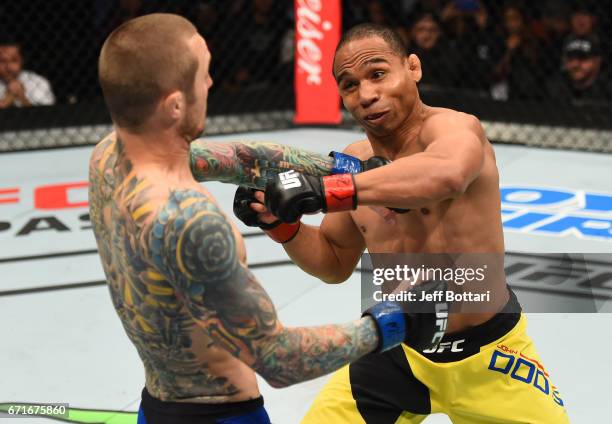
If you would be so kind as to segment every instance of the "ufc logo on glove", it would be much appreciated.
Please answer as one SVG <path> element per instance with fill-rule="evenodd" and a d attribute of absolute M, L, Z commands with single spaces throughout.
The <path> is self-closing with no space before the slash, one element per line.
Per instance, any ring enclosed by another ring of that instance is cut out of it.
<path fill-rule="evenodd" d="M 293 188 L 297 188 L 302 186 L 298 176 L 296 175 L 294 169 L 286 172 L 279 174 L 280 181 L 282 185 L 285 190 Z"/>

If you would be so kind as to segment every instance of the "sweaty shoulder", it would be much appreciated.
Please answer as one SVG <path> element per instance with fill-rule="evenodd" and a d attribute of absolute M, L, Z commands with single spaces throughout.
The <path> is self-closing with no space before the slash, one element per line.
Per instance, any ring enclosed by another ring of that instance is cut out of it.
<path fill-rule="evenodd" d="M 470 132 L 477 136 L 483 143 L 486 139 L 485 133 L 479 120 L 476 116 L 446 108 L 429 108 L 420 134 L 421 142 L 428 144 L 435 139 L 461 132 Z"/>
<path fill-rule="evenodd" d="M 344 153 L 354 156 L 362 160 L 366 160 L 373 155 L 373 151 L 370 142 L 367 140 L 362 140 L 351 144 L 344 149 L 343 152 Z"/>

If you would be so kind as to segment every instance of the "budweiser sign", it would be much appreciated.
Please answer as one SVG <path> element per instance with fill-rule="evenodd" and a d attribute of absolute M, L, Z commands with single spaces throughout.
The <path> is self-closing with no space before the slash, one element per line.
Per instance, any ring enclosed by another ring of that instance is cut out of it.
<path fill-rule="evenodd" d="M 332 74 L 333 56 L 335 49 L 340 37 L 341 17 L 341 0 L 295 0 L 296 32 L 295 88 L 296 92 L 296 123 L 336 123 L 340 122 L 339 98 L 335 81 Z"/>

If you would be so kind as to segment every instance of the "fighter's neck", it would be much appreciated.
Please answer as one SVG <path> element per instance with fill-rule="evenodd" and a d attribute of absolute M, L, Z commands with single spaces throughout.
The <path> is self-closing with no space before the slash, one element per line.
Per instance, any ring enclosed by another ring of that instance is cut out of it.
<path fill-rule="evenodd" d="M 426 117 L 428 107 L 419 101 L 414 106 L 412 111 L 405 121 L 398 128 L 388 135 L 380 136 L 367 132 L 368 138 L 376 155 L 380 155 L 391 160 L 403 156 L 409 151 L 414 151 L 413 145 L 417 140 Z"/>
<path fill-rule="evenodd" d="M 155 173 L 163 174 L 173 180 L 193 180 L 189 166 L 189 145 L 186 140 L 179 137 L 166 134 L 139 134 L 129 133 L 117 130 L 117 139 L 122 144 L 125 156 L 131 163 L 134 168 L 146 172 L 151 171 Z"/>

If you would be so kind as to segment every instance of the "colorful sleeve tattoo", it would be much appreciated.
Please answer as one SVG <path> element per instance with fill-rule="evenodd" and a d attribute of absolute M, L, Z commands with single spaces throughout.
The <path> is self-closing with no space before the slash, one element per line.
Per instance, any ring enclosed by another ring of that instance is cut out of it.
<path fill-rule="evenodd" d="M 209 333 L 214 342 L 227 350 L 257 371 L 273 386 L 282 386 L 317 377 L 337 369 L 343 365 L 373 350 L 377 344 L 377 335 L 375 325 L 371 319 L 363 319 L 344 325 L 330 325 L 318 327 L 286 328 L 281 325 L 271 300 L 249 270 L 238 261 L 234 235 L 230 225 L 222 213 L 202 195 L 194 196 L 187 193 L 175 192 L 174 210 L 161 214 L 161 219 L 150 234 L 163 239 L 151 244 L 160 245 L 158 263 L 165 264 L 165 268 L 196 322 Z"/>
<path fill-rule="evenodd" d="M 333 165 L 333 158 L 294 147 L 267 142 L 214 142 L 203 140 L 198 140 L 191 143 L 190 154 L 190 165 L 192 173 L 197 181 L 217 181 L 259 188 L 264 188 L 268 176 L 292 169 L 307 174 L 317 176 L 330 175 Z"/>
<path fill-rule="evenodd" d="M 127 334 L 136 347 L 145 367 L 148 389 L 159 398 L 187 398 L 195 396 L 209 396 L 214 399 L 235 394 L 237 389 L 224 373 L 210 369 L 206 350 L 208 346 L 222 347 L 250 366 L 274 386 L 284 386 L 328 373 L 373 350 L 377 344 L 376 327 L 371 319 L 365 317 L 350 324 L 315 327 L 290 328 L 282 327 L 270 298 L 246 267 L 238 260 L 236 242 L 230 224 L 212 200 L 202 192 L 189 189 L 169 190 L 161 205 L 155 181 L 139 177 L 126 157 L 121 142 L 109 138 L 95 149 L 90 166 L 90 214 L 112 300 Z"/>

